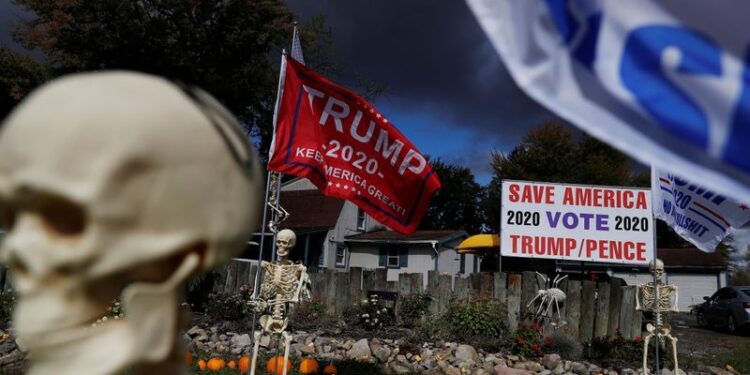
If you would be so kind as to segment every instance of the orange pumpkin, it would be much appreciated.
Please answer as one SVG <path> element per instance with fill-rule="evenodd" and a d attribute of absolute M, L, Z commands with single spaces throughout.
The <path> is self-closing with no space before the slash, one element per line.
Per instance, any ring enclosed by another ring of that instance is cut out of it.
<path fill-rule="evenodd" d="M 207 364 L 205 360 L 202 359 L 198 361 L 198 366 L 201 371 L 205 371 Z"/>
<path fill-rule="evenodd" d="M 310 374 L 315 373 L 318 371 L 319 367 L 318 361 L 312 358 L 306 358 L 301 361 L 299 368 L 300 373 L 303 374 Z"/>
<path fill-rule="evenodd" d="M 337 370 L 335 366 L 331 363 L 328 364 L 328 365 L 324 367 L 324 374 L 330 375 L 334 375 L 337 374 Z"/>
<path fill-rule="evenodd" d="M 214 371 L 218 371 L 223 370 L 226 364 L 224 359 L 218 358 L 214 357 L 216 358 L 211 358 L 207 363 L 206 368 L 207 366 L 208 370 Z"/>
<path fill-rule="evenodd" d="M 187 366 L 191 366 L 193 363 L 193 354 L 189 351 L 188 350 L 185 354 L 184 361 Z"/>
<path fill-rule="evenodd" d="M 227 367 L 231 369 L 236 369 L 237 365 L 235 361 L 234 360 L 230 360 L 227 364 Z"/>
<path fill-rule="evenodd" d="M 283 356 L 276 356 L 269 359 L 266 366 L 267 370 L 270 374 L 283 375 L 283 370 L 284 366 L 283 361 Z M 292 362 L 287 359 L 287 368 L 288 370 L 292 368 Z"/>
<path fill-rule="evenodd" d="M 250 356 L 244 355 L 242 356 L 241 356 L 238 362 L 238 368 L 241 372 L 245 373 L 249 370 L 252 358 Z"/>

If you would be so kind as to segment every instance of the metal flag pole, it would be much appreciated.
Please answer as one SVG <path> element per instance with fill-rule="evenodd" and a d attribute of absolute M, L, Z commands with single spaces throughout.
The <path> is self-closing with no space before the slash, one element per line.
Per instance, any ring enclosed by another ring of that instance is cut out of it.
<path fill-rule="evenodd" d="M 654 312 L 654 320 L 655 329 L 657 333 L 655 342 L 655 374 L 660 375 L 659 350 L 661 343 L 659 334 L 661 322 L 661 312 Z M 656 305 L 655 309 L 658 309 L 660 299 L 659 290 L 659 285 L 656 271 L 656 267 L 653 267 L 653 277 L 655 296 Z M 657 248 L 658 250 L 657 242 L 656 229 L 654 226 L 653 231 L 653 258 L 652 262 L 656 265 L 656 261 L 658 257 Z M 656 218 L 652 214 L 652 222 L 655 226 L 656 222 Z"/>
<path fill-rule="evenodd" d="M 272 250 L 271 259 L 273 262 L 276 258 L 276 243 L 279 223 L 288 217 L 288 213 L 283 209 L 280 203 L 282 173 L 269 172 L 268 176 L 264 203 L 263 224 L 261 230 L 261 242 L 258 258 L 258 268 L 254 282 L 253 297 L 257 297 L 257 292 L 262 274 L 261 264 L 266 234 L 266 225 L 273 234 L 272 241 Z M 273 117 L 274 137 L 270 146 L 269 159 L 270 160 L 273 152 L 278 114 L 281 100 L 283 93 L 287 53 L 286 48 L 282 52 L 276 102 Z M 304 59 L 302 53 L 297 22 L 294 22 L 294 26 L 292 42 L 292 57 L 304 65 Z M 251 328 L 253 332 L 251 339 L 251 346 L 254 347 L 255 343 L 255 337 L 254 332 L 257 321 L 257 312 L 253 311 L 252 324 Z M 270 207 L 271 212 L 270 219 L 266 224 L 267 214 Z M 248 375 L 254 371 L 254 367 L 252 364 L 248 370 Z M 276 349 L 277 367 L 278 365 L 278 345 Z M 255 358 L 259 353 L 252 353 Z M 257 363 L 253 357 L 253 364 Z"/>
<path fill-rule="evenodd" d="M 254 281 L 252 298 L 256 298 L 258 295 L 259 284 L 262 277 L 262 268 L 261 266 L 267 232 L 267 226 L 276 229 L 275 225 L 270 225 L 278 220 L 275 209 L 271 211 L 271 215 L 270 222 L 266 223 L 269 206 L 269 201 L 272 196 L 276 197 L 280 196 L 280 182 L 281 178 L 276 173 L 269 171 L 267 177 L 267 181 L 264 199 L 260 243 L 257 261 L 257 268 Z M 282 56 L 279 75 L 279 80 L 276 104 L 274 109 L 273 122 L 275 132 L 276 121 L 278 113 L 279 105 L 283 92 L 283 86 L 286 62 L 285 61 L 287 53 L 285 49 L 282 52 Z M 251 325 L 252 334 L 250 347 L 254 347 L 255 343 L 255 331 L 257 320 L 257 312 L 253 310 Z M 274 245 L 273 250 L 275 253 L 275 246 L 276 234 L 274 231 L 273 236 L 273 241 Z M 275 208 L 279 209 L 279 199 L 275 199 Z M 273 182 L 275 176 L 279 183 L 275 184 Z M 254 369 L 248 368 L 248 375 Z M 270 147 L 274 148 L 273 141 Z M 257 357 L 257 352 L 252 354 Z"/>

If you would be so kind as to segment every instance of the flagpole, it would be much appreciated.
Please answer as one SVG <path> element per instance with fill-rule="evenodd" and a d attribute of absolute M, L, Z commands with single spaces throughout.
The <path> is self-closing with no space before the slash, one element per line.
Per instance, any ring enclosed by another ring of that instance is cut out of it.
<path fill-rule="evenodd" d="M 280 175 L 276 186 L 272 186 L 273 177 L 277 174 L 269 170 L 267 176 L 266 187 L 264 199 L 260 243 L 257 262 L 257 267 L 253 289 L 253 298 L 257 298 L 259 286 L 263 271 L 261 266 L 264 249 L 267 225 L 266 221 L 269 207 L 269 199 L 272 195 L 276 197 L 275 208 L 279 209 L 280 193 Z M 277 98 L 273 116 L 274 135 L 269 150 L 269 161 L 274 150 L 275 130 L 280 101 L 283 93 L 283 86 L 286 63 L 286 57 L 287 53 L 285 49 L 282 52 L 279 76 L 279 82 L 277 92 Z M 255 341 L 255 329 L 257 321 L 257 312 L 253 310 L 251 326 L 252 333 L 250 348 L 254 347 Z M 273 240 L 272 261 L 275 254 L 276 232 L 273 232 Z M 276 212 L 272 209 L 270 223 L 277 221 Z M 247 373 L 250 374 L 253 368 L 249 368 Z M 257 357 L 257 352 L 252 354 Z"/>
<path fill-rule="evenodd" d="M 656 225 L 656 219 L 653 215 L 653 208 L 652 211 L 652 222 L 654 223 L 653 234 L 653 259 L 652 261 L 655 266 L 658 258 L 657 246 Z M 657 276 L 656 267 L 653 268 L 653 278 L 655 294 L 655 303 L 657 310 L 659 307 L 660 296 L 659 289 L 660 285 L 659 285 Z M 660 336 L 656 334 L 655 347 L 655 375 L 660 375 L 659 353 L 660 341 Z M 653 317 L 655 321 L 655 330 L 657 333 L 660 332 L 660 319 L 657 319 L 655 314 Z M 653 168 L 652 171 L 653 174 Z"/>
<path fill-rule="evenodd" d="M 652 230 L 653 236 L 653 259 L 652 261 L 655 267 L 658 257 L 657 232 L 656 230 L 657 220 L 654 213 L 656 208 L 655 204 L 657 204 L 656 199 L 652 191 L 652 220 L 653 226 Z M 658 334 L 657 334 L 654 341 L 655 343 L 655 352 L 654 356 L 655 362 L 655 375 L 660 375 L 659 356 L 659 352 L 660 340 Z M 653 273 L 653 280 L 656 308 L 658 308 L 660 299 L 659 292 L 659 287 L 656 269 L 654 266 Z M 652 164 L 651 169 L 651 182 L 652 190 L 653 192 L 653 187 L 657 178 L 655 169 Z M 659 332 L 661 320 L 657 318 L 655 313 L 652 317 L 655 324 L 655 332 Z M 646 351 L 647 347 L 643 350 Z"/>

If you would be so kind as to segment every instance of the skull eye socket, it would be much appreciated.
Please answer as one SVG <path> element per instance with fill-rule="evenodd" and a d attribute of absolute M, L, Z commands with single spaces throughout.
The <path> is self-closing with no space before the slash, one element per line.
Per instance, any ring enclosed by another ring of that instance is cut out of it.
<path fill-rule="evenodd" d="M 5 202 L 0 202 L 0 230 L 7 232 L 11 230 L 14 226 L 17 214 L 16 210 L 9 204 Z"/>
<path fill-rule="evenodd" d="M 64 237 L 73 237 L 82 234 L 86 225 L 86 215 L 83 207 L 69 200 L 56 195 L 35 192 L 25 189 L 21 193 L 19 199 L 19 208 L 37 214 L 40 218 L 46 230 L 51 234 Z"/>
<path fill-rule="evenodd" d="M 38 212 L 43 219 L 46 228 L 55 233 L 62 236 L 76 236 L 82 234 L 85 228 L 86 220 L 84 211 L 82 207 L 74 203 L 59 197 L 47 196 L 39 201 Z"/>

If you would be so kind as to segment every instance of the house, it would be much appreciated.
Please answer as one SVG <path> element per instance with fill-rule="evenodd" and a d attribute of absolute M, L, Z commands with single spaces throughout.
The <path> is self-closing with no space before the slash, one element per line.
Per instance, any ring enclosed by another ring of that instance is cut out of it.
<path fill-rule="evenodd" d="M 388 280 L 397 280 L 400 272 L 416 273 L 436 270 L 453 274 L 467 274 L 478 271 L 478 258 L 470 254 L 461 256 L 456 253 L 457 244 L 468 235 L 463 231 L 417 231 L 408 237 L 389 230 L 351 202 L 325 196 L 308 180 L 303 178 L 295 178 L 282 184 L 280 199 L 282 205 L 291 215 L 279 227 L 293 229 L 297 236 L 297 245 L 289 257 L 306 265 L 310 269 L 333 269 L 347 272 L 350 267 L 361 267 L 365 269 L 388 268 Z M 258 244 L 263 243 L 263 259 L 270 260 L 272 235 L 268 233 L 262 242 L 260 232 L 256 232 L 252 241 Z M 250 246 L 240 258 L 254 260 L 258 258 L 258 246 Z"/>
<path fill-rule="evenodd" d="M 688 248 L 670 249 L 666 248 L 658 249 L 657 256 L 665 263 L 665 283 L 677 285 L 679 292 L 678 308 L 682 311 L 690 311 L 690 306 L 704 302 L 703 297 L 712 295 L 716 290 L 727 285 L 727 262 L 719 252 L 707 253 L 694 248 Z M 623 279 L 628 285 L 637 285 L 652 281 L 653 276 L 649 271 L 647 266 L 638 266 L 615 264 L 568 262 L 557 262 L 558 272 L 576 273 L 584 269 L 589 273 L 605 273 L 610 276 Z"/>
<path fill-rule="evenodd" d="M 417 231 L 409 235 L 402 234 L 388 230 L 380 230 L 371 232 L 347 236 L 345 240 L 348 250 L 347 267 L 358 267 L 370 269 L 377 268 L 388 268 L 387 281 L 397 281 L 399 273 L 424 273 L 423 281 L 426 286 L 428 271 L 434 271 L 456 275 L 466 275 L 472 273 L 479 272 L 479 257 L 473 254 L 458 254 L 457 249 L 459 243 L 469 236 L 464 230 L 431 230 Z"/>

